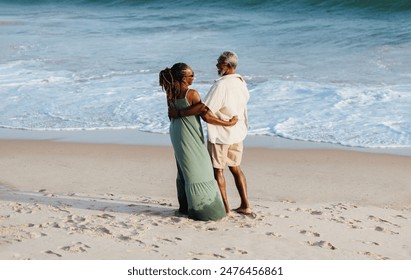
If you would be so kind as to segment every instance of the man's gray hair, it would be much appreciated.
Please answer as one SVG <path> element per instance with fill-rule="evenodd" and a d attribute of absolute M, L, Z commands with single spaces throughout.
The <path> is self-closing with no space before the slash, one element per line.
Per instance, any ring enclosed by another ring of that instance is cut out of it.
<path fill-rule="evenodd" d="M 219 60 L 220 61 L 230 66 L 231 68 L 236 69 L 238 62 L 238 57 L 236 53 L 232 51 L 225 51 L 220 55 Z"/>

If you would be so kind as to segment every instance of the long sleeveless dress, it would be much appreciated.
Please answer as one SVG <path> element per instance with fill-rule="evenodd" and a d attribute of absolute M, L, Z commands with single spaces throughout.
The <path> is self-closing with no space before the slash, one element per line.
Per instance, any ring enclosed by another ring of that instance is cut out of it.
<path fill-rule="evenodd" d="M 217 183 L 214 177 L 211 160 L 204 142 L 204 136 L 199 116 L 189 116 L 180 118 L 171 119 L 170 128 L 170 137 L 174 150 L 177 166 L 177 177 L 176 181 L 178 200 L 180 205 L 179 212 L 187 214 L 189 218 L 197 220 L 218 220 L 226 216 L 225 210 Z M 180 110 L 190 106 L 185 97 L 176 100 L 175 107 Z"/>

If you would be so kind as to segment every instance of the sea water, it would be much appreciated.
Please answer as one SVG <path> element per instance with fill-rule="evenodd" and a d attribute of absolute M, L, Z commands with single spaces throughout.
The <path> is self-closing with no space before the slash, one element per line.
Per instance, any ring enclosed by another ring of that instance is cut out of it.
<path fill-rule="evenodd" d="M 211 1 L 197 0 L 165 1 L 161 0 L 8 0 L 0 0 L 0 127 L 9 129 L 42 130 L 109 130 L 128 129 L 167 134 L 169 126 L 165 94 L 158 85 L 159 71 L 178 62 L 185 62 L 193 68 L 196 76 L 192 87 L 198 90 L 204 98 L 217 76 L 216 61 L 221 51 L 232 50 L 240 56 L 237 72 L 245 77 L 250 91 L 249 112 L 249 134 L 337 144 L 356 147 L 381 148 L 411 147 L 411 1 L 407 0 L 338 0 Z"/>

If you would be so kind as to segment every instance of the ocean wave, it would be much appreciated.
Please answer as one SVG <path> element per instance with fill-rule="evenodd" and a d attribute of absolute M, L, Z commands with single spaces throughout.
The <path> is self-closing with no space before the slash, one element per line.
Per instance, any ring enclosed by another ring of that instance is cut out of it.
<path fill-rule="evenodd" d="M 179 7 L 197 10 L 208 6 L 235 9 L 248 9 L 252 8 L 266 12 L 277 8 L 299 10 L 324 10 L 328 12 L 332 11 L 349 9 L 354 10 L 365 10 L 376 11 L 381 13 L 394 12 L 402 12 L 411 11 L 411 1 L 407 0 L 299 0 L 295 1 L 289 0 L 229 0 L 231 1 L 215 0 L 206 1 L 200 0 L 181 0 L 168 3 L 161 0 L 0 0 L 0 3 L 11 4 L 33 5 L 54 4 L 79 5 L 94 5 L 114 7 L 129 6 L 135 6 L 154 5 L 157 7 L 165 9 L 171 5 L 173 9 Z"/>
<path fill-rule="evenodd" d="M 217 1 L 181 0 L 170 3 L 158 0 L 12 0 L 0 0 L 0 29 L 3 33 L 0 77 L 2 102 L 0 106 L 0 128 L 39 130 L 64 130 L 133 129 L 155 133 L 167 133 L 169 124 L 167 115 L 165 94 L 158 85 L 158 72 L 178 61 L 184 61 L 193 66 L 197 77 L 192 87 L 205 96 L 216 77 L 215 60 L 222 48 L 235 50 L 240 56 L 239 72 L 245 76 L 250 90 L 249 117 L 249 135 L 266 135 L 299 140 L 335 143 L 348 146 L 377 147 L 411 146 L 411 116 L 409 109 L 411 104 L 410 65 L 411 50 L 410 15 L 406 13 L 398 16 L 387 14 L 383 7 L 390 11 L 406 9 L 409 1 L 346 1 L 329 0 Z M 7 22 L 22 23 L 14 25 Z"/>

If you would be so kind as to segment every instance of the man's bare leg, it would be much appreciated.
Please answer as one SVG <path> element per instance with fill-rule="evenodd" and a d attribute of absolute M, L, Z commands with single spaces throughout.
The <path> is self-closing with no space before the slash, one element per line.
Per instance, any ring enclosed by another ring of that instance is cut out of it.
<path fill-rule="evenodd" d="M 229 168 L 234 177 L 235 183 L 240 196 L 241 202 L 241 203 L 240 207 L 236 209 L 236 213 L 237 212 L 244 214 L 251 214 L 251 209 L 248 201 L 247 184 L 245 176 L 242 171 L 240 167 L 241 166 L 230 166 Z"/>

